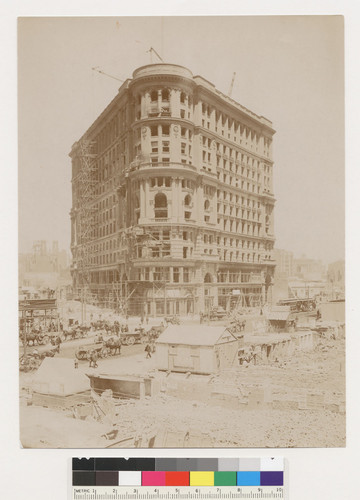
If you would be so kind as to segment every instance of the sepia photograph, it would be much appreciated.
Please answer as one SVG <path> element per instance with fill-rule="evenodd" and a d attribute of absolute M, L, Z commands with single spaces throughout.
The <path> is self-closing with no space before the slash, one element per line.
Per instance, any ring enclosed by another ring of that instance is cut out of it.
<path fill-rule="evenodd" d="M 19 202 L 18 325 L 20 441 L 23 448 L 336 448 L 346 447 L 345 352 L 345 229 L 344 18 L 336 15 L 285 16 L 61 17 L 18 17 L 18 198 Z"/>

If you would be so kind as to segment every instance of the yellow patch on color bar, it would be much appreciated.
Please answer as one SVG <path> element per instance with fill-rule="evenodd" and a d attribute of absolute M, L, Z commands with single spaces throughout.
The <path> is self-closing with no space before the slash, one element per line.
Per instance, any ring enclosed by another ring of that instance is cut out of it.
<path fill-rule="evenodd" d="M 212 471 L 190 471 L 190 486 L 214 486 L 214 472 Z"/>

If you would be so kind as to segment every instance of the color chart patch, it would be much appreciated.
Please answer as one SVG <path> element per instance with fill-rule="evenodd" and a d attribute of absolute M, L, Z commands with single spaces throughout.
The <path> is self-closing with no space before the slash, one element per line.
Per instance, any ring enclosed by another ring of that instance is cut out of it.
<path fill-rule="evenodd" d="M 72 487 L 91 486 L 154 487 L 258 487 L 268 486 L 282 487 L 284 483 L 284 459 L 280 457 L 252 458 L 224 458 L 220 459 L 208 458 L 135 458 L 126 459 L 122 458 L 109 457 L 84 459 L 73 458 L 72 469 Z"/>

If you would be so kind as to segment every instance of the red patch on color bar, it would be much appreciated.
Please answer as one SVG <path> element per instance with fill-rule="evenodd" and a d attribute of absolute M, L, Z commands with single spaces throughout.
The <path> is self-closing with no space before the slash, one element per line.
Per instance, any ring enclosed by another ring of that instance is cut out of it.
<path fill-rule="evenodd" d="M 165 486 L 189 486 L 190 482 L 189 481 L 189 471 L 178 471 L 174 472 L 166 471 L 165 482 L 166 482 Z"/>

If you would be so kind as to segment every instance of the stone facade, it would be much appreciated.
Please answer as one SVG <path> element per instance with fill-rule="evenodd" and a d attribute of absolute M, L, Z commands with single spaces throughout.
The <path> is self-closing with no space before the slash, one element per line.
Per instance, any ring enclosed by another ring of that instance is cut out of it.
<path fill-rule="evenodd" d="M 274 232 L 274 215 L 272 137 L 275 132 L 270 121 L 253 113 L 216 89 L 212 84 L 181 66 L 169 64 L 151 64 L 137 69 L 121 87 L 118 94 L 71 150 L 73 203 L 71 212 L 73 265 L 72 272 L 75 287 L 81 288 L 84 280 L 96 300 L 112 302 L 130 314 L 193 314 L 219 305 L 228 309 L 239 303 L 248 307 L 261 305 L 269 300 L 275 262 L 273 258 Z M 92 145 L 91 153 L 85 157 L 82 146 L 85 142 Z"/>

